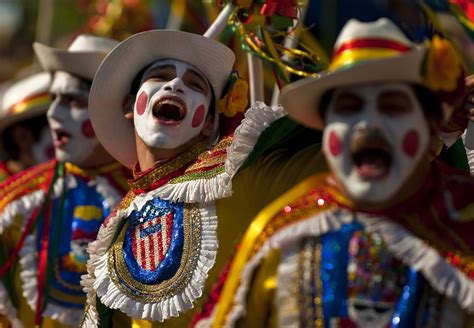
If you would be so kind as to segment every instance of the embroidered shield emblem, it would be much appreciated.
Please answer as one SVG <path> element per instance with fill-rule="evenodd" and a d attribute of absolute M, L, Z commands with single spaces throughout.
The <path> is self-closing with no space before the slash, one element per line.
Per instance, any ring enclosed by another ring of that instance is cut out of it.
<path fill-rule="evenodd" d="M 155 198 L 150 200 L 138 211 L 133 211 L 128 218 L 128 224 L 123 241 L 123 258 L 128 270 L 132 277 L 141 283 L 152 284 L 171 278 L 176 273 L 180 266 L 184 242 L 183 217 L 183 203 L 175 203 Z"/>
<path fill-rule="evenodd" d="M 170 245 L 172 228 L 174 215 L 172 209 L 158 209 L 157 211 L 153 211 L 153 215 L 149 220 L 141 219 L 142 222 L 133 229 L 132 236 L 132 246 L 133 254 L 140 267 L 149 271 L 154 271 L 159 264 L 163 261 L 164 257 L 167 252 Z"/>

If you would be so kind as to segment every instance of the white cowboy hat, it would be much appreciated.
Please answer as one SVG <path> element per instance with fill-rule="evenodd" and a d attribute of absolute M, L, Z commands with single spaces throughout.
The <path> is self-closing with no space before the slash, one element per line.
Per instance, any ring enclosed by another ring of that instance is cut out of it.
<path fill-rule="evenodd" d="M 15 123 L 37 116 L 45 114 L 50 104 L 49 88 L 51 79 L 50 74 L 46 72 L 34 74 L 26 78 L 17 81 L 8 87 L 3 94 L 0 111 L 0 131 L 1 131 Z"/>
<path fill-rule="evenodd" d="M 330 69 L 316 78 L 306 78 L 285 86 L 280 93 L 279 101 L 288 113 L 289 117 L 306 126 L 316 129 L 322 129 L 323 125 L 318 108 L 322 97 L 326 91 L 342 86 L 357 84 L 378 83 L 397 81 L 418 84 L 423 84 L 422 66 L 426 50 L 426 46 L 417 46 L 412 43 L 395 24 L 386 18 L 381 18 L 374 22 L 366 23 L 352 18 L 343 28 L 335 44 Z"/>
<path fill-rule="evenodd" d="M 190 64 L 197 68 L 208 80 L 212 88 L 216 100 L 220 98 L 223 89 L 230 75 L 235 58 L 233 51 L 219 42 L 201 35 L 173 30 L 152 30 L 133 35 L 123 41 L 109 53 L 98 70 L 93 82 L 89 98 L 90 117 L 97 137 L 101 143 L 110 154 L 120 162 L 128 167 L 132 167 L 137 160 L 134 129 L 132 123 L 124 117 L 123 106 L 124 97 L 129 93 L 133 81 L 139 72 L 148 65 L 160 59 L 176 59 Z"/>
<path fill-rule="evenodd" d="M 82 34 L 75 39 L 67 50 L 49 47 L 37 42 L 33 44 L 34 51 L 42 67 L 45 71 L 52 72 L 59 70 L 67 72 L 88 80 L 92 80 L 105 55 L 119 42 L 108 38 L 92 36 L 93 35 Z"/>

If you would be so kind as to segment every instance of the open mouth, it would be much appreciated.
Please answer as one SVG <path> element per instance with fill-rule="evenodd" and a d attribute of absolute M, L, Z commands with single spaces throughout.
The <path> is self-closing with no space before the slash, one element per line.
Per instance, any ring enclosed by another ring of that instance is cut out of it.
<path fill-rule="evenodd" d="M 385 178 L 389 173 L 392 162 L 392 157 L 390 148 L 386 142 L 382 142 L 361 144 L 355 147 L 352 152 L 352 159 L 357 172 L 362 179 L 369 180 L 377 180 Z"/>
<path fill-rule="evenodd" d="M 152 110 L 153 115 L 158 122 L 162 124 L 169 125 L 176 125 L 180 123 L 184 118 L 186 114 L 186 106 L 183 101 L 179 98 L 175 97 L 163 97 L 157 101 Z"/>
<path fill-rule="evenodd" d="M 68 143 L 71 137 L 71 135 L 67 132 L 61 129 L 55 129 L 52 131 L 53 137 L 53 143 L 55 147 L 59 147 L 63 146 Z"/>

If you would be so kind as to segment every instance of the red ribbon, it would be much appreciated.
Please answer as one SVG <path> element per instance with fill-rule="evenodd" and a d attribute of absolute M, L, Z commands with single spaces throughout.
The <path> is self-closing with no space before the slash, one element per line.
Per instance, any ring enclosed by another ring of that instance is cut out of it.
<path fill-rule="evenodd" d="M 263 5 L 261 9 L 260 13 L 265 16 L 272 16 L 276 14 L 280 16 L 287 17 L 293 19 L 297 19 L 297 4 L 295 0 L 267 0 Z"/>
<path fill-rule="evenodd" d="M 51 207 L 53 204 L 51 201 L 47 206 L 46 211 L 44 216 L 44 220 L 42 229 L 40 247 L 39 255 L 38 276 L 38 295 L 36 307 L 35 320 L 35 327 L 40 325 L 42 316 L 43 296 L 45 285 L 47 266 L 48 260 L 49 242 L 51 214 Z"/>
<path fill-rule="evenodd" d="M 29 234 L 35 222 L 39 215 L 41 207 L 37 207 L 33 212 L 27 223 L 18 243 L 15 247 L 11 252 L 7 260 L 0 268 L 0 279 L 2 279 L 10 269 L 18 255 L 19 252 L 23 246 L 26 238 Z"/>
<path fill-rule="evenodd" d="M 358 39 L 345 42 L 333 53 L 333 58 L 334 58 L 343 52 L 350 49 L 365 48 L 378 48 L 395 50 L 400 52 L 404 52 L 408 51 L 412 49 L 409 45 L 406 45 L 396 41 L 386 39 L 370 38 L 364 39 Z"/>

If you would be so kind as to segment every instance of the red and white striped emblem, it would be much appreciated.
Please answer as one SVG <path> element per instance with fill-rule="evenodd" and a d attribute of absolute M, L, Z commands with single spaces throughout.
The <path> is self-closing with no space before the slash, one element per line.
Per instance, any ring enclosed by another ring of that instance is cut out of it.
<path fill-rule="evenodd" d="M 163 260 L 170 245 L 173 221 L 173 214 L 169 212 L 161 216 L 156 217 L 137 226 L 132 233 L 132 248 L 133 254 L 139 265 L 145 270 L 154 271 L 162 260 Z"/>

